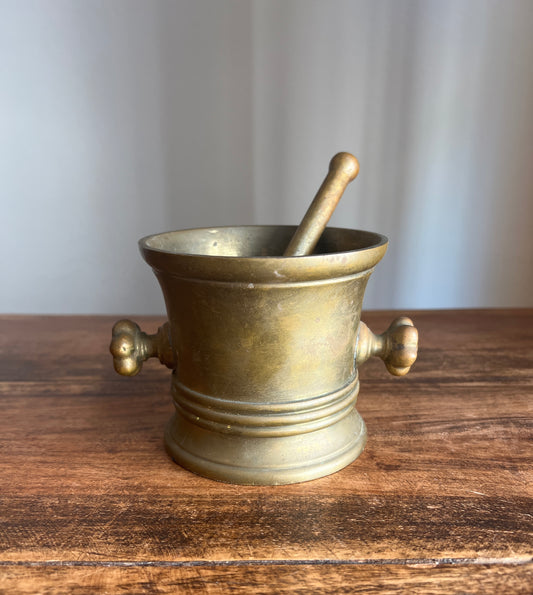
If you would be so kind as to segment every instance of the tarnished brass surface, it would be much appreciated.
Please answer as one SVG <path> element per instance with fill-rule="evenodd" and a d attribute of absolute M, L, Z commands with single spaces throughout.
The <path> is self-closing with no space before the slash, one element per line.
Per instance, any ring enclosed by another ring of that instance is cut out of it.
<path fill-rule="evenodd" d="M 118 322 L 111 348 L 118 373 L 135 374 L 146 357 L 156 356 L 173 369 L 171 390 L 176 410 L 164 433 L 167 450 L 178 463 L 202 475 L 227 482 L 247 484 L 283 484 L 309 480 L 337 471 L 357 458 L 366 443 L 366 427 L 355 406 L 359 388 L 357 365 L 372 355 L 380 355 L 393 373 L 404 373 L 416 356 L 416 339 L 406 318 L 398 321 L 382 336 L 373 335 L 360 321 L 363 296 L 369 276 L 386 251 L 387 239 L 378 233 L 332 228 L 325 229 L 313 255 L 296 258 L 281 256 L 295 231 L 295 226 L 246 226 L 175 231 L 141 239 L 140 250 L 159 280 L 166 302 L 169 330 L 147 338 L 134 323 Z"/>
<path fill-rule="evenodd" d="M 323 232 L 330 218 L 348 183 L 354 180 L 359 171 L 359 164 L 356 158 L 349 153 L 342 152 L 335 155 L 330 162 L 328 173 L 284 253 L 284 256 L 301 256 L 311 254 Z"/>

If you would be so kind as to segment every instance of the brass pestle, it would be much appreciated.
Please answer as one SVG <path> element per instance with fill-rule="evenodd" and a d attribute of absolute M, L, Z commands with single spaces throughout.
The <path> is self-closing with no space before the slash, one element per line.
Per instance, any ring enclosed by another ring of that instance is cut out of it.
<path fill-rule="evenodd" d="M 303 256 L 311 254 L 322 234 L 338 203 L 348 184 L 355 179 L 359 171 L 359 164 L 357 159 L 348 152 L 339 152 L 331 159 L 328 173 L 284 253 L 284 256 Z"/>

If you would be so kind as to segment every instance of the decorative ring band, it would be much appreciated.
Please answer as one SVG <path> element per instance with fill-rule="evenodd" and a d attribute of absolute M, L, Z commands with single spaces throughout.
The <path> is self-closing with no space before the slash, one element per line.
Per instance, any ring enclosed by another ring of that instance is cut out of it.
<path fill-rule="evenodd" d="M 351 411 L 355 404 L 359 390 L 359 381 L 357 373 L 347 385 L 336 391 L 318 397 L 279 403 L 254 403 L 216 398 L 190 389 L 173 377 L 172 388 L 173 399 L 177 412 L 190 422 L 212 431 L 251 436 L 283 436 L 309 432 L 326 427 L 340 420 Z"/>

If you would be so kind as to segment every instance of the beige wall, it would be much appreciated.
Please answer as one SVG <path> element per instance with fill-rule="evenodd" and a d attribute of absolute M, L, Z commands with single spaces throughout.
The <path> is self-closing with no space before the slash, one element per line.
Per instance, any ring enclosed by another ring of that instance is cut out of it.
<path fill-rule="evenodd" d="M 339 150 L 351 150 L 360 159 L 361 171 L 340 204 L 331 224 L 375 230 L 390 236 L 391 248 L 371 279 L 365 302 L 367 308 L 420 308 L 486 306 L 533 306 L 533 4 L 528 0 L 485 0 L 361 1 L 259 0 L 165 1 L 0 0 L 0 192 L 2 224 L 0 239 L 0 312 L 157 313 L 164 307 L 154 276 L 138 255 L 136 243 L 140 236 L 168 229 L 207 225 L 298 222 L 324 175 L 330 157 Z"/>

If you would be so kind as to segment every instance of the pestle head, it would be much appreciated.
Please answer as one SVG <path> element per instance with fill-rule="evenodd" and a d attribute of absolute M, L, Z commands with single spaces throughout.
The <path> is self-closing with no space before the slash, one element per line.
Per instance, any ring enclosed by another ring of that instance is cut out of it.
<path fill-rule="evenodd" d="M 340 175 L 346 176 L 348 182 L 353 181 L 358 174 L 359 170 L 359 162 L 353 155 L 347 152 L 338 152 L 331 160 L 329 166 L 329 170 L 331 173 L 336 172 Z"/>

